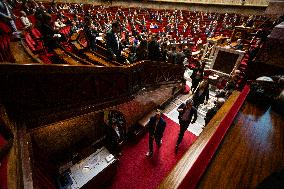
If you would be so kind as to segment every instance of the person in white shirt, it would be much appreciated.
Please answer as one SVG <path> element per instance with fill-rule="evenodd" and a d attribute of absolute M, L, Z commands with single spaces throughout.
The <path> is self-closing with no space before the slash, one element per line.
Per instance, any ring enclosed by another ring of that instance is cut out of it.
<path fill-rule="evenodd" d="M 20 19 L 24 27 L 24 29 L 28 29 L 32 27 L 33 24 L 32 24 L 24 11 L 20 11 L 21 16 Z"/>
<path fill-rule="evenodd" d="M 67 26 L 58 18 L 54 23 L 54 28 L 55 30 L 59 30 L 61 28 Z"/>

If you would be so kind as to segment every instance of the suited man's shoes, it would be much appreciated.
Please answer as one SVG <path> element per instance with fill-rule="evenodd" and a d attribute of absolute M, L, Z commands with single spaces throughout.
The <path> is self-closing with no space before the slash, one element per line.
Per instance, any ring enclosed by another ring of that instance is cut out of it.
<path fill-rule="evenodd" d="M 162 144 L 162 138 L 159 143 L 158 145 L 157 143 L 158 147 L 159 148 L 160 148 Z"/>
<path fill-rule="evenodd" d="M 152 157 L 153 156 L 153 152 L 150 152 L 150 151 L 146 153 L 146 157 Z"/>
<path fill-rule="evenodd" d="M 177 144 L 175 147 L 175 152 L 177 155 L 179 147 Z"/>

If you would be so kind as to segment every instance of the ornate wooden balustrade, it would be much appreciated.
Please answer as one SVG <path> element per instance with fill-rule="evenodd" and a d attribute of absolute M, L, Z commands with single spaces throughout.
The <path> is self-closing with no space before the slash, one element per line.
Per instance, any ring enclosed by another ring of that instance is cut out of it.
<path fill-rule="evenodd" d="M 3 103 L 12 117 L 19 120 L 24 119 L 28 126 L 32 128 L 42 124 L 52 123 L 57 120 L 67 118 L 75 115 L 79 112 L 84 113 L 112 106 L 126 101 L 130 99 L 141 89 L 147 87 L 155 88 L 163 84 L 178 83 L 182 81 L 184 70 L 183 66 L 163 63 L 159 62 L 144 61 L 125 67 L 103 67 L 81 66 L 53 65 L 45 65 L 27 64 L 23 65 L 7 64 L 0 65 L 0 84 L 1 88 L 0 97 Z"/>

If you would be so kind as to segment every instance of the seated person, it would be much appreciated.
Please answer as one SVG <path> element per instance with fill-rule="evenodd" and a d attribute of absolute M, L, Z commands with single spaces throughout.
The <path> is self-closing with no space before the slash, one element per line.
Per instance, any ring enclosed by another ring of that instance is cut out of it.
<path fill-rule="evenodd" d="M 200 50 L 202 46 L 203 42 L 201 38 L 199 38 L 196 43 L 196 46 L 198 50 Z"/>
<path fill-rule="evenodd" d="M 157 23 L 155 23 L 153 28 L 156 29 L 158 29 L 158 27 Z"/>
<path fill-rule="evenodd" d="M 58 30 L 66 26 L 59 18 L 54 22 L 54 29 L 57 30 Z"/>
<path fill-rule="evenodd" d="M 225 101 L 225 99 L 223 98 L 218 98 L 216 102 L 215 101 L 215 106 L 208 110 L 204 119 L 205 121 L 205 125 L 207 125 L 214 116 L 224 103 Z"/>
<path fill-rule="evenodd" d="M 19 39 L 20 37 L 21 32 L 19 32 L 14 21 L 14 20 L 16 17 L 13 13 L 11 9 L 10 10 L 10 6 L 7 1 L 8 0 L 1 0 L 0 3 L 0 21 L 2 21 L 6 23 L 11 28 L 13 36 L 15 39 Z"/>
<path fill-rule="evenodd" d="M 71 36 L 75 33 L 77 33 L 81 30 L 80 29 L 77 25 L 75 21 L 74 20 L 71 24 L 71 26 L 69 36 Z"/>
<path fill-rule="evenodd" d="M 48 49 L 50 51 L 55 48 L 58 47 L 59 42 L 64 41 L 66 40 L 63 35 L 60 34 L 51 27 L 52 23 L 52 17 L 50 14 L 46 13 L 45 12 L 42 16 L 42 22 L 40 25 L 39 29 L 43 36 L 43 40 L 45 45 Z"/>
<path fill-rule="evenodd" d="M 20 19 L 24 27 L 24 29 L 28 29 L 32 27 L 32 24 L 28 18 L 25 12 L 24 11 L 20 11 L 21 16 Z"/>
<path fill-rule="evenodd" d="M 237 42 L 236 46 L 234 48 L 237 50 L 243 50 L 243 44 L 241 39 L 238 39 Z"/>
<path fill-rule="evenodd" d="M 223 44 L 225 48 L 231 48 L 231 39 L 227 39 L 225 43 Z"/>

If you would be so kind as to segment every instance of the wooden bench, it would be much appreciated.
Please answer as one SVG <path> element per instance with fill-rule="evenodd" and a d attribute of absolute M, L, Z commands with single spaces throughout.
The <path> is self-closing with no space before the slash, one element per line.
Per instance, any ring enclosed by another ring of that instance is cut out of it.
<path fill-rule="evenodd" d="M 68 55 L 61 49 L 60 48 L 56 48 L 55 50 L 54 48 L 54 51 L 58 56 L 60 58 L 66 63 L 72 65 L 83 65 L 79 63 L 79 62 Z"/>
<path fill-rule="evenodd" d="M 84 54 L 92 61 L 99 64 L 103 66 L 110 67 L 116 66 L 114 65 L 109 62 L 108 62 L 101 58 L 97 56 L 90 52 L 85 52 Z"/>

